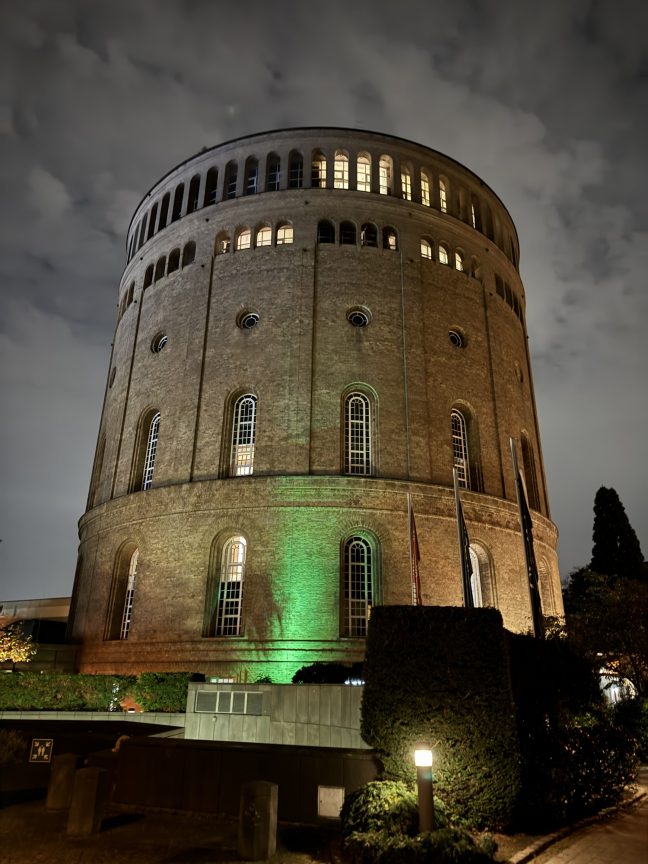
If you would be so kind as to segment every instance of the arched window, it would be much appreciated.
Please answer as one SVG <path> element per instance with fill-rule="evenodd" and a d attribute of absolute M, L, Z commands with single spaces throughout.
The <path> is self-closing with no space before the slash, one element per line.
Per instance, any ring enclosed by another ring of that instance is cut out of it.
<path fill-rule="evenodd" d="M 339 189 L 348 189 L 349 183 L 349 162 L 347 154 L 343 151 L 339 150 L 335 152 L 334 163 L 334 188 Z"/>
<path fill-rule="evenodd" d="M 449 265 L 449 254 L 448 247 L 444 244 L 439 244 L 438 249 L 438 257 L 439 263 Z"/>
<path fill-rule="evenodd" d="M 288 184 L 289 188 L 302 188 L 303 184 L 303 159 L 302 154 L 297 151 L 291 151 L 289 155 L 289 165 Z"/>
<path fill-rule="evenodd" d="M 141 248 L 144 242 L 146 228 L 147 216 L 145 215 L 140 225 L 139 239 L 138 244 L 138 250 Z"/>
<path fill-rule="evenodd" d="M 199 205 L 199 195 L 200 181 L 201 179 L 199 175 L 194 175 L 190 181 L 187 206 L 187 214 L 191 213 L 197 210 Z"/>
<path fill-rule="evenodd" d="M 194 241 L 190 241 L 183 246 L 182 259 L 182 266 L 183 268 L 194 262 L 195 256 L 196 245 Z"/>
<path fill-rule="evenodd" d="M 441 212 L 448 213 L 448 181 L 444 178 L 439 178 L 439 203 Z"/>
<path fill-rule="evenodd" d="M 490 555 L 484 546 L 480 543 L 472 543 L 469 549 L 472 572 L 471 583 L 474 607 L 496 607 L 495 583 Z"/>
<path fill-rule="evenodd" d="M 286 222 L 277 224 L 276 235 L 276 245 L 288 245 L 293 243 L 293 226 Z"/>
<path fill-rule="evenodd" d="M 143 470 L 141 489 L 144 490 L 151 488 L 153 482 L 153 478 L 160 424 L 160 411 L 153 416 L 149 427 L 146 445 Z"/>
<path fill-rule="evenodd" d="M 150 488 L 152 484 L 160 424 L 160 412 L 155 409 L 150 409 L 141 416 L 137 430 L 129 486 L 129 492 L 134 492 Z"/>
<path fill-rule="evenodd" d="M 112 640 L 127 639 L 129 635 L 132 619 L 139 555 L 139 551 L 134 543 L 124 543 L 116 554 L 113 572 L 109 608 L 104 635 L 105 639 Z"/>
<path fill-rule="evenodd" d="M 221 232 L 216 236 L 215 249 L 215 254 L 218 255 L 224 254 L 229 252 L 231 248 L 231 242 L 229 234 L 226 232 Z"/>
<path fill-rule="evenodd" d="M 349 221 L 345 221 L 340 224 L 340 244 L 345 245 L 356 245 L 356 227 L 354 223 Z"/>
<path fill-rule="evenodd" d="M 170 193 L 167 192 L 163 197 L 160 210 L 160 217 L 159 219 L 158 232 L 167 226 L 168 211 L 170 202 Z"/>
<path fill-rule="evenodd" d="M 373 407 L 369 397 L 362 392 L 352 391 L 344 399 L 343 423 L 344 431 L 344 473 L 351 475 L 372 475 Z"/>
<path fill-rule="evenodd" d="M 473 228 L 481 231 L 482 227 L 480 205 L 479 199 L 475 195 L 471 195 L 470 212 L 470 221 Z"/>
<path fill-rule="evenodd" d="M 155 281 L 157 281 L 165 276 L 166 264 L 166 257 L 162 256 L 157 262 L 155 269 Z"/>
<path fill-rule="evenodd" d="M 322 220 L 318 223 L 317 240 L 318 244 L 335 243 L 335 228 L 333 224 L 327 220 Z"/>
<path fill-rule="evenodd" d="M 533 447 L 526 432 L 522 432 L 521 441 L 524 476 L 529 502 L 529 506 L 536 511 L 540 511 L 540 503 Z"/>
<path fill-rule="evenodd" d="M 143 286 L 143 289 L 145 289 L 151 285 L 153 281 L 154 271 L 154 265 L 150 264 L 147 268 L 145 274 Z"/>
<path fill-rule="evenodd" d="M 125 597 L 123 606 L 119 638 L 123 640 L 127 639 L 129 634 L 132 618 L 133 607 L 136 583 L 137 568 L 139 555 L 139 550 L 136 549 L 130 558 L 126 588 Z"/>
<path fill-rule="evenodd" d="M 237 164 L 234 160 L 227 163 L 225 170 L 224 187 L 223 193 L 226 200 L 232 199 L 236 197 L 237 185 Z"/>
<path fill-rule="evenodd" d="M 344 541 L 342 552 L 342 611 L 341 632 L 344 637 L 365 637 L 372 607 L 379 601 L 378 569 L 377 554 L 368 538 L 359 534 L 355 534 Z"/>
<path fill-rule="evenodd" d="M 366 223 L 361 226 L 360 238 L 362 247 L 372 247 L 376 248 L 378 245 L 378 231 L 376 225 L 372 223 Z"/>
<path fill-rule="evenodd" d="M 421 193 L 421 203 L 425 206 L 429 207 L 431 203 L 430 192 L 430 182 L 428 174 L 422 171 L 420 175 Z"/>
<path fill-rule="evenodd" d="M 252 394 L 243 394 L 233 404 L 230 467 L 230 476 L 243 476 L 253 474 L 255 442 L 257 397 Z"/>
<path fill-rule="evenodd" d="M 257 194 L 258 186 L 258 160 L 252 156 L 247 158 L 245 168 L 245 195 Z"/>
<path fill-rule="evenodd" d="M 242 228 L 237 232 L 236 236 L 235 249 L 239 251 L 250 249 L 251 245 L 251 229 L 247 228 Z"/>
<path fill-rule="evenodd" d="M 87 505 L 87 509 L 94 507 L 97 502 L 99 488 L 104 459 L 106 439 L 103 433 L 98 444 L 93 467 Z"/>
<path fill-rule="evenodd" d="M 213 609 L 207 629 L 207 635 L 220 636 L 240 636 L 242 631 L 242 594 L 245 575 L 246 553 L 247 542 L 243 536 L 232 536 L 223 544 L 218 575 L 218 586 L 213 604 Z"/>
<path fill-rule="evenodd" d="M 383 248 L 388 250 L 395 251 L 398 249 L 397 236 L 395 229 L 389 226 L 383 228 Z"/>
<path fill-rule="evenodd" d="M 391 157 L 384 155 L 379 158 L 379 194 L 392 195 L 393 162 Z"/>
<path fill-rule="evenodd" d="M 255 238 L 255 247 L 271 246 L 272 242 L 272 230 L 270 225 L 262 225 L 257 228 Z"/>
<path fill-rule="evenodd" d="M 180 249 L 175 247 L 170 253 L 168 262 L 167 275 L 178 270 L 180 266 Z"/>
<path fill-rule="evenodd" d="M 270 153 L 267 158 L 266 167 L 266 191 L 278 191 L 280 187 L 280 157 L 275 153 Z"/>
<path fill-rule="evenodd" d="M 216 202 L 218 174 L 217 168 L 213 167 L 208 170 L 206 177 L 205 191 L 204 195 L 203 204 L 204 207 L 214 205 Z"/>
<path fill-rule="evenodd" d="M 311 165 L 311 186 L 317 188 L 326 188 L 327 171 L 326 158 L 321 152 L 317 151 L 313 153 Z"/>
<path fill-rule="evenodd" d="M 420 243 L 420 247 L 421 257 L 428 260 L 433 260 L 432 245 L 431 241 L 425 238 L 421 238 Z"/>
<path fill-rule="evenodd" d="M 155 232 L 155 228 L 158 206 L 157 201 L 153 206 L 151 212 L 149 222 L 149 226 L 147 236 L 147 240 L 151 239 Z"/>
<path fill-rule="evenodd" d="M 470 489 L 470 471 L 469 460 L 467 427 L 464 415 L 459 411 L 455 409 L 451 413 L 451 424 L 453 456 L 453 466 L 457 474 L 458 485 L 463 488 Z"/>
<path fill-rule="evenodd" d="M 465 267 L 464 266 L 464 258 L 462 253 L 456 250 L 455 255 L 455 269 L 459 271 L 464 271 Z"/>
<path fill-rule="evenodd" d="M 357 174 L 356 185 L 357 191 L 370 192 L 371 190 L 371 158 L 369 154 L 365 153 L 359 153 L 357 159 Z"/>
<path fill-rule="evenodd" d="M 410 169 L 406 166 L 401 166 L 401 195 L 404 200 L 412 201 L 412 186 Z"/>
<path fill-rule="evenodd" d="M 184 192 L 184 184 L 182 183 L 177 186 L 175 191 L 172 211 L 171 220 L 173 222 L 179 220 L 182 214 L 182 207 Z"/>

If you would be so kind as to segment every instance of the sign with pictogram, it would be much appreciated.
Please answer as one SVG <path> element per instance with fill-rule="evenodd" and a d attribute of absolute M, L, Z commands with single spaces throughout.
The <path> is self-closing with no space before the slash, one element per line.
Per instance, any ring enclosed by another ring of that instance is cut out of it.
<path fill-rule="evenodd" d="M 48 763 L 51 761 L 53 746 L 53 739 L 48 739 L 34 738 L 32 741 L 29 762 L 43 762 Z"/>

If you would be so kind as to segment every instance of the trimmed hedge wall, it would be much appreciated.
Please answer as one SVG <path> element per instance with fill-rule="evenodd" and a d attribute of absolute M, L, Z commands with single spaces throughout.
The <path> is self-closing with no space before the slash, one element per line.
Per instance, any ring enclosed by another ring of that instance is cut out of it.
<path fill-rule="evenodd" d="M 509 670 L 508 645 L 500 613 L 494 609 L 469 609 L 450 607 L 376 606 L 372 611 L 368 634 L 361 725 L 362 738 L 379 752 L 388 778 L 414 781 L 413 753 L 417 745 L 430 745 L 434 752 L 433 772 L 439 797 L 445 802 L 449 816 L 476 826 L 505 827 L 512 823 L 520 791 L 521 762 Z"/>

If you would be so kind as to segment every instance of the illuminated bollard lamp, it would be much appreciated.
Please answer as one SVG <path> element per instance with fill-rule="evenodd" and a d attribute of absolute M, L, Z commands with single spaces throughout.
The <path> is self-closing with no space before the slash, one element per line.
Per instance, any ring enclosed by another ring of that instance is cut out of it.
<path fill-rule="evenodd" d="M 418 802 L 419 816 L 419 833 L 429 832 L 435 829 L 432 769 L 432 751 L 428 749 L 416 749 L 415 754 L 415 763 L 417 771 Z"/>

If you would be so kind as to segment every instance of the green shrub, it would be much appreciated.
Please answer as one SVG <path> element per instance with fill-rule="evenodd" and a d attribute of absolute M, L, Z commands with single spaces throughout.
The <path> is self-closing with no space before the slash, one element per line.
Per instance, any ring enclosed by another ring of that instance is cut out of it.
<path fill-rule="evenodd" d="M 10 729 L 0 729 L 0 765 L 5 765 L 14 764 L 25 759 L 28 745 L 26 739 L 17 731 Z"/>
<path fill-rule="evenodd" d="M 349 836 L 345 842 L 345 851 L 352 864 L 486 864 L 493 860 L 493 842 L 478 845 L 467 832 L 454 828 L 442 828 L 432 832 L 411 837 L 404 835 L 377 831 L 362 833 L 357 832 Z"/>
<path fill-rule="evenodd" d="M 418 816 L 417 795 L 402 782 L 394 781 L 372 781 L 359 788 L 346 797 L 340 814 L 343 837 L 356 832 L 388 831 L 411 835 L 416 835 L 418 828 Z"/>
<path fill-rule="evenodd" d="M 185 712 L 188 686 L 192 673 L 177 672 L 159 673 L 147 672 L 139 675 L 132 689 L 132 695 L 135 701 L 146 711 L 177 712 Z"/>
<path fill-rule="evenodd" d="M 52 672 L 13 672 L 0 675 L 0 710 L 37 710 L 70 711 L 85 710 L 104 711 L 113 710 L 118 704 L 120 699 L 133 687 L 134 678 L 126 676 L 75 674 Z"/>

